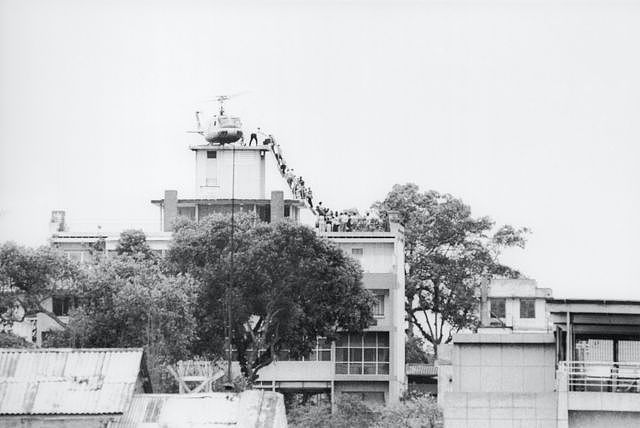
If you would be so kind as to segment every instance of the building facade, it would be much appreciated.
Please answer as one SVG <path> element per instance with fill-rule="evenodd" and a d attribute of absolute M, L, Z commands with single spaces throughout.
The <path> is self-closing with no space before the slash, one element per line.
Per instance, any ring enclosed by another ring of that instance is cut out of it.
<path fill-rule="evenodd" d="M 299 361 L 291 361 L 285 356 L 280 360 L 262 370 L 259 377 L 260 387 L 285 392 L 326 393 L 333 397 L 338 393 L 346 393 L 359 396 L 368 401 L 381 403 L 397 402 L 406 388 L 404 372 L 404 345 L 405 341 L 404 318 L 404 251 L 402 225 L 392 221 L 390 232 L 323 232 L 323 236 L 335 243 L 347 254 L 359 260 L 364 271 L 363 280 L 364 287 L 373 292 L 378 300 L 373 312 L 377 323 L 361 334 L 342 333 L 335 343 L 319 341 L 317 349 L 310 358 Z"/>
<path fill-rule="evenodd" d="M 300 361 L 291 361 L 284 351 L 277 362 L 261 370 L 258 382 L 260 388 L 286 392 L 318 393 L 333 397 L 338 393 L 348 393 L 358 395 L 369 401 L 384 402 L 397 402 L 405 389 L 404 362 L 405 322 L 404 317 L 404 230 L 395 217 L 391 216 L 388 231 L 366 232 L 317 232 L 324 238 L 333 242 L 348 255 L 359 261 L 364 271 L 363 286 L 375 294 L 377 301 L 374 311 L 376 324 L 361 334 L 342 333 L 337 342 L 329 343 L 319 338 L 315 352 Z M 189 147 L 195 155 L 195 184 L 193 194 L 183 198 L 175 190 L 166 190 L 162 199 L 151 200 L 160 212 L 160 231 L 147 234 L 147 240 L 152 249 L 161 254 L 168 249 L 171 239 L 172 224 L 180 216 L 198 220 L 215 213 L 252 212 L 264 221 L 292 220 L 311 227 L 316 227 L 317 218 L 308 201 L 302 199 L 292 190 L 284 176 L 284 169 L 271 146 L 248 147 L 239 145 L 202 145 Z M 89 257 L 96 242 L 102 242 L 101 250 L 108 254 L 115 251 L 119 237 L 115 235 L 73 233 L 54 223 L 51 243 L 70 257 L 81 261 Z M 48 323 L 47 328 L 56 328 Z"/>
<path fill-rule="evenodd" d="M 640 302 L 564 299 L 553 299 L 549 289 L 540 289 L 532 280 L 498 280 L 484 287 L 482 301 L 482 325 L 477 332 L 454 335 L 453 344 L 441 352 L 438 374 L 439 402 L 444 411 L 445 427 L 543 427 L 554 428 L 635 426 L 640 424 Z"/>

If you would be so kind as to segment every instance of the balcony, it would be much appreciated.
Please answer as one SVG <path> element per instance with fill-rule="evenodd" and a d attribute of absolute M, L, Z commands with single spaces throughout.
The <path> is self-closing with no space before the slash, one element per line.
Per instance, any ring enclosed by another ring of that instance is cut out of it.
<path fill-rule="evenodd" d="M 640 406 L 640 362 L 563 361 L 559 363 L 557 380 L 558 384 L 558 390 L 561 394 L 566 392 L 566 410 L 571 411 L 639 412 Z"/>
<path fill-rule="evenodd" d="M 567 391 L 590 392 L 634 393 L 640 393 L 640 362 L 623 362 L 571 361 L 564 361 L 559 363 L 559 371 L 565 373 L 567 381 Z"/>

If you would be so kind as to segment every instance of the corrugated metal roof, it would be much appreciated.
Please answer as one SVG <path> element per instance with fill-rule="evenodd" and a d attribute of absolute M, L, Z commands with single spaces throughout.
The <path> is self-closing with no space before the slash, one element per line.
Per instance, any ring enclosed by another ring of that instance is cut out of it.
<path fill-rule="evenodd" d="M 412 363 L 408 363 L 406 366 L 406 376 L 437 376 L 438 371 L 436 366 L 428 364 Z"/>
<path fill-rule="evenodd" d="M 214 427 L 218 426 L 259 427 L 265 427 L 272 428 L 286 426 L 286 417 L 284 411 L 284 403 L 281 395 L 276 392 L 251 390 L 240 393 L 165 394 L 135 394 L 132 399 L 130 407 L 118 421 L 111 421 L 110 428 L 160 427 L 171 426 L 185 426 Z"/>
<path fill-rule="evenodd" d="M 142 348 L 122 349 L 4 349 L 0 350 L 0 414 L 90 414 L 123 413 L 134 391 L 140 368 L 143 352 Z"/>

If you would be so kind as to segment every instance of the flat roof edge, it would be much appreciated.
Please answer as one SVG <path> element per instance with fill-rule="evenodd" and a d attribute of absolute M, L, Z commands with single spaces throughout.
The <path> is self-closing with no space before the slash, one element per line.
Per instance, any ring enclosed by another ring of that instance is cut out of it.
<path fill-rule="evenodd" d="M 506 334 L 494 333 L 460 333 L 453 336 L 453 344 L 467 344 L 486 343 L 525 344 L 529 343 L 532 344 L 548 344 L 555 343 L 555 338 L 553 333 L 510 333 Z"/>

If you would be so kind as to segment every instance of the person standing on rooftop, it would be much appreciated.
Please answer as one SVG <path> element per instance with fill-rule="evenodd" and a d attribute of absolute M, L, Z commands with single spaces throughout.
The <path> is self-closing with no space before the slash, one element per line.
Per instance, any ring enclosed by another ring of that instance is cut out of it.
<path fill-rule="evenodd" d="M 250 140 L 248 145 L 251 146 L 251 143 L 255 141 L 255 144 L 257 147 L 258 143 L 258 133 L 260 132 L 260 128 L 259 127 L 256 129 L 258 130 L 250 134 Z"/>

